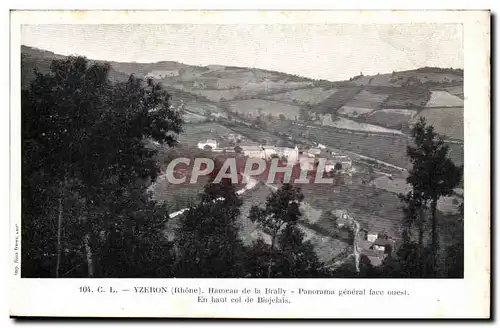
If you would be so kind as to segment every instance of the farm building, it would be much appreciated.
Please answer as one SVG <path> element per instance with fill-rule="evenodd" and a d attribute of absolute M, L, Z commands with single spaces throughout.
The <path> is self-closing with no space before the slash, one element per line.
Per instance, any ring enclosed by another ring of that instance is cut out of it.
<path fill-rule="evenodd" d="M 386 257 L 384 253 L 379 251 L 373 250 L 369 249 L 371 250 L 364 250 L 362 253 L 362 255 L 366 256 L 370 262 L 371 265 L 377 267 L 375 266 L 380 266 L 385 258 Z"/>
<path fill-rule="evenodd" d="M 386 253 L 392 253 L 393 243 L 391 240 L 387 239 L 378 238 L 373 244 L 372 248 L 377 251 L 380 251 Z"/>
<path fill-rule="evenodd" d="M 352 169 L 352 160 L 347 156 L 335 155 L 331 155 L 333 156 L 329 159 L 328 159 L 325 165 L 325 171 L 329 172 L 332 170 L 341 170 L 348 171 Z"/>
<path fill-rule="evenodd" d="M 374 232 L 367 232 L 367 241 L 374 243 L 378 238 L 378 233 Z"/>
<path fill-rule="evenodd" d="M 253 158 L 265 158 L 265 154 L 263 148 L 260 146 L 252 146 L 240 145 L 241 151 L 245 156 Z"/>
<path fill-rule="evenodd" d="M 217 148 L 217 141 L 212 139 L 208 139 L 204 142 L 198 142 L 198 147 L 199 149 L 203 149 L 207 146 L 211 147 L 213 149 Z"/>
<path fill-rule="evenodd" d="M 272 158 L 273 156 L 284 157 L 289 161 L 293 162 L 297 162 L 299 158 L 299 154 L 298 147 L 292 148 L 285 147 L 265 146 L 252 146 L 240 145 L 242 152 L 245 156 L 256 158 L 260 158 L 268 160 Z"/>

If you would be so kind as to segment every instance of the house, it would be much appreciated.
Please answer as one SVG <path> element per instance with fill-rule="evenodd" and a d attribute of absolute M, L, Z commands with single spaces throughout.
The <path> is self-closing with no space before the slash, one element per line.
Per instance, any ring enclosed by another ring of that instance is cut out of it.
<path fill-rule="evenodd" d="M 280 157 L 285 157 L 289 163 L 296 163 L 299 159 L 299 150 L 297 145 L 296 144 L 294 148 L 284 147 L 273 147 L 276 154 Z"/>
<path fill-rule="evenodd" d="M 198 147 L 199 149 L 203 149 L 207 146 L 211 147 L 213 149 L 217 148 L 217 141 L 212 139 L 208 139 L 204 142 L 198 142 Z"/>
<path fill-rule="evenodd" d="M 372 246 L 373 250 L 380 251 L 384 253 L 392 253 L 393 243 L 391 240 L 387 239 L 377 238 L 379 239 L 376 239 Z"/>
<path fill-rule="evenodd" d="M 260 158 L 265 159 L 265 153 L 262 147 L 260 146 L 253 146 L 239 145 L 242 154 L 248 157 L 255 158 Z"/>
<path fill-rule="evenodd" d="M 307 151 L 307 155 L 308 154 L 313 157 L 315 157 L 321 154 L 321 149 L 317 148 L 312 148 Z"/>
<path fill-rule="evenodd" d="M 326 172 L 330 172 L 332 170 L 337 170 L 350 171 L 352 168 L 352 161 L 348 156 L 336 155 L 331 155 L 333 156 L 329 159 L 328 159 L 325 165 L 325 170 Z"/>
<path fill-rule="evenodd" d="M 374 243 L 378 238 L 378 233 L 374 232 L 367 232 L 366 238 L 368 242 Z"/>
<path fill-rule="evenodd" d="M 313 171 L 314 169 L 314 158 L 311 157 L 306 155 L 299 155 L 299 159 L 300 167 L 302 171 Z"/>
<path fill-rule="evenodd" d="M 297 145 L 295 148 L 281 147 L 270 146 L 254 145 L 241 145 L 240 143 L 239 147 L 241 148 L 241 153 L 247 157 L 258 158 L 269 160 L 275 157 L 282 158 L 280 157 L 285 157 L 288 162 L 296 163 L 299 158 L 299 151 Z"/>
<path fill-rule="evenodd" d="M 265 159 L 270 159 L 275 155 L 279 157 L 281 157 L 280 156 L 276 150 L 274 146 L 262 146 L 263 154 L 265 155 L 263 155 Z"/>
<path fill-rule="evenodd" d="M 366 256 L 366 257 L 370 262 L 371 265 L 375 267 L 378 266 L 380 266 L 385 258 L 386 257 L 384 253 L 379 251 L 368 249 L 370 250 L 363 250 L 362 255 Z"/>

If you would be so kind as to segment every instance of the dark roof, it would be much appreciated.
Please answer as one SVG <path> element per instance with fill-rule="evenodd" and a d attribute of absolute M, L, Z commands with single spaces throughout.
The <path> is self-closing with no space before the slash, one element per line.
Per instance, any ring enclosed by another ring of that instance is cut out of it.
<path fill-rule="evenodd" d="M 387 239 L 383 239 L 379 238 L 372 244 L 374 245 L 381 246 L 385 246 L 392 245 L 393 243 L 393 242 Z"/>
<path fill-rule="evenodd" d="M 282 147 L 295 148 L 295 144 L 292 143 L 292 142 L 284 140 L 278 140 L 278 142 L 276 144 L 277 147 Z"/>
<path fill-rule="evenodd" d="M 363 249 L 361 253 L 363 255 L 368 256 L 379 257 L 384 254 L 383 253 L 382 251 L 377 251 L 373 249 Z"/>

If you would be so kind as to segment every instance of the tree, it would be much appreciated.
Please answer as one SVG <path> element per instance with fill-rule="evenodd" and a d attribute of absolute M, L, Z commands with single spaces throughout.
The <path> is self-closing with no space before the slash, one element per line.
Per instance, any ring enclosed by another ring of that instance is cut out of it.
<path fill-rule="evenodd" d="M 286 119 L 285 115 L 280 113 L 278 117 L 279 117 L 279 120 L 283 121 L 287 120 Z"/>
<path fill-rule="evenodd" d="M 401 250 L 401 257 L 406 275 L 414 277 L 425 277 L 427 274 L 427 259 L 423 258 L 426 253 L 426 248 L 424 244 L 425 218 L 424 208 L 424 199 L 419 193 L 412 190 L 405 195 L 399 195 L 400 200 L 404 203 L 403 212 L 404 213 L 403 224 L 404 230 L 402 239 L 404 244 Z M 411 239 L 412 235 L 412 231 L 415 226 L 418 232 L 418 243 L 415 245 Z M 411 262 L 404 259 L 408 257 L 413 257 Z"/>
<path fill-rule="evenodd" d="M 458 231 L 456 240 L 453 244 L 447 247 L 446 252 L 446 258 L 447 278 L 463 278 L 464 274 L 464 232 L 463 223 L 464 207 L 464 203 L 459 205 L 460 222 L 462 225 L 461 229 Z"/>
<path fill-rule="evenodd" d="M 234 147 L 235 152 L 239 154 L 240 153 L 241 153 L 243 149 L 242 148 L 242 147 L 238 145 Z"/>
<path fill-rule="evenodd" d="M 331 277 L 331 273 L 318 258 L 313 246 L 310 241 L 305 241 L 303 232 L 294 224 L 288 224 L 279 232 L 276 243 L 276 248 L 272 252 L 272 247 L 261 239 L 254 242 L 247 252 L 246 265 L 246 269 L 247 277 L 256 278 L 263 278 L 268 277 L 269 261 L 271 255 L 274 259 L 272 277 L 281 278 L 310 278 Z"/>
<path fill-rule="evenodd" d="M 111 240 L 117 236 L 134 235 L 120 250 L 121 254 L 130 261 L 126 263 L 116 262 L 116 269 L 126 276 L 133 265 L 136 270 L 150 270 L 137 263 L 136 253 L 130 253 L 126 246 L 136 250 L 139 245 L 149 247 L 166 245 L 159 238 L 158 231 L 147 227 L 156 226 L 157 220 L 165 221 L 160 209 L 146 197 L 147 185 L 154 181 L 159 172 L 155 158 L 156 150 L 146 147 L 149 139 L 172 147 L 177 142 L 176 136 L 181 130 L 181 119 L 178 113 L 170 109 L 169 96 L 162 87 L 151 80 L 145 81 L 131 77 L 126 82 L 113 84 L 109 80 L 110 65 L 95 64 L 91 66 L 83 57 L 70 57 L 66 59 L 53 61 L 47 74 L 36 73 L 29 90 L 22 92 L 22 190 L 23 246 L 27 251 L 22 261 L 29 270 L 23 270 L 23 276 L 45 275 L 51 270 L 51 276 L 98 276 L 103 274 L 102 260 L 110 250 Z M 118 204 L 128 204 L 130 211 L 120 208 Z M 135 219 L 139 213 L 149 219 Z M 84 274 L 78 268 L 87 268 Z"/>
<path fill-rule="evenodd" d="M 342 164 L 339 162 L 338 162 L 334 165 L 334 169 L 337 171 L 343 170 L 342 169 Z"/>
<path fill-rule="evenodd" d="M 177 254 L 175 273 L 175 277 L 192 278 L 232 278 L 243 277 L 244 271 L 244 247 L 238 235 L 239 230 L 237 219 L 240 213 L 241 200 L 236 194 L 233 186 L 228 178 L 224 178 L 218 183 L 209 182 L 200 196 L 200 203 L 190 208 L 182 219 L 176 233 L 175 243 Z"/>
<path fill-rule="evenodd" d="M 463 234 L 461 234 L 458 241 L 457 241 L 446 249 L 446 263 L 447 273 L 446 278 L 464 278 L 464 259 Z"/>
<path fill-rule="evenodd" d="M 307 277 L 311 278 L 326 277 L 330 277 L 330 272 L 325 268 L 323 263 L 319 260 L 310 241 L 305 241 L 303 232 L 299 230 L 296 224 L 286 224 L 279 234 L 278 239 L 278 244 L 279 248 L 277 252 L 274 277 L 293 278 L 303 278 Z"/>
<path fill-rule="evenodd" d="M 257 116 L 255 119 L 254 123 L 257 127 L 266 128 L 266 124 L 261 117 L 262 116 Z"/>
<path fill-rule="evenodd" d="M 213 149 L 210 145 L 206 145 L 202 148 L 206 151 L 211 151 Z"/>
<path fill-rule="evenodd" d="M 458 167 L 447 157 L 449 148 L 434 130 L 432 126 L 426 124 L 425 118 L 421 117 L 412 130 L 412 135 L 415 146 L 408 146 L 407 151 L 409 157 L 412 164 L 407 181 L 412 187 L 414 194 L 419 194 L 426 206 L 430 201 L 431 217 L 431 240 L 432 270 L 436 273 L 437 265 L 438 238 L 437 231 L 437 219 L 436 212 L 438 199 L 442 196 L 451 195 L 454 189 L 459 183 L 462 177 L 463 167 Z"/>
<path fill-rule="evenodd" d="M 324 226 L 328 227 L 331 233 L 336 233 L 338 230 L 338 219 L 336 215 L 330 210 L 325 210 L 327 211 L 322 211 L 319 220 L 322 224 Z"/>
<path fill-rule="evenodd" d="M 249 217 L 252 221 L 260 224 L 264 229 L 268 231 L 271 238 L 271 245 L 268 264 L 268 270 L 267 275 L 270 279 L 272 275 L 272 268 L 276 250 L 276 240 L 281 229 L 286 227 L 286 226 L 295 224 L 301 215 L 299 208 L 300 204 L 304 197 L 299 188 L 294 187 L 287 183 L 275 192 L 271 192 L 266 201 L 265 207 L 261 208 L 257 206 L 252 206 Z"/>

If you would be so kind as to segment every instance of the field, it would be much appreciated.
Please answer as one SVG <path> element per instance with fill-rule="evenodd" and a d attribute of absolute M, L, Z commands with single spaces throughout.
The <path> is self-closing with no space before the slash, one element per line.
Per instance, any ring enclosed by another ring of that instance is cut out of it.
<path fill-rule="evenodd" d="M 463 107 L 464 105 L 464 100 L 446 91 L 432 91 L 432 93 L 430 99 L 426 105 L 426 107 L 433 107 L 431 108 L 438 107 Z"/>
<path fill-rule="evenodd" d="M 342 107 L 338 110 L 338 114 L 350 117 L 354 117 L 355 118 L 372 112 L 375 110 L 372 108 L 367 108 L 348 106 L 347 105 Z"/>
<path fill-rule="evenodd" d="M 339 89 L 336 93 L 329 97 L 324 101 L 313 106 L 311 110 L 314 112 L 325 114 L 332 114 L 336 113 L 338 109 L 345 105 L 348 102 L 354 98 L 362 89 L 362 87 L 352 86 L 344 86 Z"/>
<path fill-rule="evenodd" d="M 403 126 L 407 125 L 412 117 L 417 114 L 417 110 L 397 109 L 380 109 L 363 118 L 366 123 L 382 126 L 391 129 L 401 130 Z"/>
<path fill-rule="evenodd" d="M 455 71 L 448 71 L 445 69 L 423 68 L 421 69 L 407 71 L 395 72 L 391 74 L 380 74 L 369 76 L 358 76 L 352 78 L 351 83 L 356 85 L 385 86 L 401 87 L 413 83 L 425 84 L 426 83 L 450 83 L 463 81 L 463 72 Z"/>
<path fill-rule="evenodd" d="M 260 230 L 257 224 L 253 223 L 248 217 L 250 209 L 253 205 L 262 206 L 265 204 L 266 199 L 270 192 L 269 188 L 262 184 L 258 184 L 255 188 L 248 191 L 241 196 L 244 202 L 241 208 L 241 212 L 239 221 L 240 225 L 240 238 L 247 244 L 249 244 L 257 238 Z M 329 261 L 334 257 L 346 249 L 349 245 L 345 242 L 327 235 L 322 234 L 312 229 L 301 224 L 299 224 L 299 228 L 305 235 L 305 239 L 310 241 L 313 245 L 316 252 L 320 259 L 325 262 Z M 318 214 L 319 211 L 311 207 L 307 204 L 303 204 L 303 208 L 307 209 L 308 212 L 312 212 Z M 303 214 L 307 217 L 310 213 Z"/>
<path fill-rule="evenodd" d="M 329 113 L 323 116 L 322 125 L 325 126 L 329 126 L 341 129 L 366 132 L 369 133 L 385 133 L 398 134 L 402 134 L 399 130 L 389 129 L 376 125 L 369 124 L 363 123 L 358 123 L 358 122 L 343 118 L 338 118 L 334 121 Z"/>
<path fill-rule="evenodd" d="M 304 234 L 304 239 L 311 242 L 318 257 L 322 262 L 327 263 L 331 261 L 334 258 L 342 253 L 347 249 L 349 249 L 349 244 L 339 239 L 317 233 L 316 231 L 299 223 L 298 227 Z"/>
<path fill-rule="evenodd" d="M 422 116 L 426 118 L 426 121 L 430 124 L 434 126 L 436 132 L 444 136 L 450 137 L 455 139 L 464 140 L 464 116 L 463 108 L 448 108 L 445 107 L 441 108 L 427 108 L 422 111 L 416 116 L 414 117 L 414 121 L 418 119 Z"/>
<path fill-rule="evenodd" d="M 180 90 L 204 97 L 212 101 L 218 102 L 223 100 L 246 99 L 297 89 L 307 88 L 313 86 L 312 82 L 293 82 L 283 81 L 275 82 L 266 80 L 262 82 L 245 82 L 244 86 L 237 86 L 235 85 L 230 88 L 214 88 L 216 87 L 209 88 L 202 85 L 190 83 L 176 83 L 172 86 Z"/>
<path fill-rule="evenodd" d="M 206 103 L 207 102 L 194 101 L 184 102 L 185 109 L 190 112 L 202 115 L 206 115 L 208 113 L 217 113 L 219 112 L 224 113 L 224 111 L 220 108 L 214 104 Z"/>
<path fill-rule="evenodd" d="M 409 164 L 406 154 L 406 150 L 408 143 L 408 137 L 403 135 L 381 135 L 361 133 L 352 133 L 348 131 L 325 127 L 309 128 L 301 126 L 295 125 L 286 131 L 296 137 L 307 134 L 309 140 L 321 143 L 330 147 L 353 152 L 395 165 L 402 168 L 406 168 Z M 458 165 L 463 165 L 463 158 L 464 154 L 463 145 L 451 143 L 453 144 L 448 144 L 450 148 L 450 158 Z"/>
<path fill-rule="evenodd" d="M 379 107 L 388 97 L 388 95 L 380 93 L 370 92 L 366 90 L 363 90 L 357 94 L 352 100 L 346 103 L 347 106 L 360 107 L 366 107 L 375 109 Z"/>
<path fill-rule="evenodd" d="M 266 115 L 270 114 L 277 117 L 281 114 L 287 118 L 291 120 L 295 120 L 295 118 L 299 116 L 300 107 L 293 105 L 275 101 L 259 99 L 253 99 L 249 100 L 243 100 L 227 102 L 227 105 L 230 111 L 235 112 L 244 115 L 250 114 L 254 117 L 258 116 L 260 112 Z"/>
<path fill-rule="evenodd" d="M 204 116 L 199 114 L 187 112 L 183 114 L 183 118 L 184 122 L 189 123 L 196 123 L 205 121 L 207 118 Z"/>
<path fill-rule="evenodd" d="M 402 109 L 396 109 L 384 108 L 386 109 L 381 109 L 376 112 L 379 112 L 395 114 L 399 114 L 411 117 L 415 116 L 417 112 L 416 110 Z"/>
<path fill-rule="evenodd" d="M 257 228 L 257 224 L 252 222 L 248 217 L 250 209 L 253 205 L 262 206 L 265 202 L 270 192 L 269 188 L 262 184 L 258 184 L 257 186 L 250 190 L 246 192 L 242 195 L 243 204 L 240 210 L 239 225 L 240 223 L 240 237 L 246 244 L 250 244 L 254 239 L 251 235 L 253 231 Z"/>
<path fill-rule="evenodd" d="M 382 105 L 382 108 L 405 108 L 409 109 L 422 108 L 426 105 L 430 97 L 431 93 L 426 86 L 414 86 L 414 87 L 380 88 L 371 88 L 390 95 Z"/>
<path fill-rule="evenodd" d="M 392 193 L 399 194 L 405 194 L 411 190 L 411 186 L 407 184 L 405 178 L 390 178 L 386 176 L 380 176 L 369 183 L 379 189 L 382 189 Z"/>
<path fill-rule="evenodd" d="M 161 203 L 165 202 L 169 209 L 170 213 L 177 211 L 190 206 L 198 201 L 198 196 L 203 190 L 204 184 L 190 184 L 188 183 L 179 185 L 169 184 L 164 177 L 160 177 L 158 180 L 150 189 L 153 194 L 153 199 Z M 201 183 L 201 178 L 199 180 Z"/>
<path fill-rule="evenodd" d="M 199 141 L 205 141 L 208 139 L 215 139 L 218 141 L 222 140 L 227 140 L 228 134 L 234 133 L 231 129 L 219 124 L 211 122 L 212 123 L 189 124 L 185 124 L 183 127 L 184 131 L 179 135 L 179 142 L 184 145 L 184 144 L 189 146 L 196 147 Z"/>
<path fill-rule="evenodd" d="M 334 211 L 337 210 L 345 210 L 359 222 L 362 228 L 369 230 L 384 231 L 396 237 L 400 237 L 401 213 L 399 198 L 395 194 L 364 184 L 358 184 L 356 183 L 337 186 L 327 185 L 328 184 L 303 185 L 302 190 L 305 197 L 304 201 L 317 209 Z"/>
<path fill-rule="evenodd" d="M 445 88 L 449 93 L 458 97 L 463 100 L 464 98 L 464 90 L 463 85 L 459 85 L 461 86 L 453 86 Z"/>
<path fill-rule="evenodd" d="M 336 93 L 337 89 L 333 88 L 324 90 L 326 89 L 319 87 L 303 89 L 294 90 L 282 93 L 278 93 L 265 97 L 267 99 L 292 103 L 313 105 L 322 102 L 328 98 Z"/>

